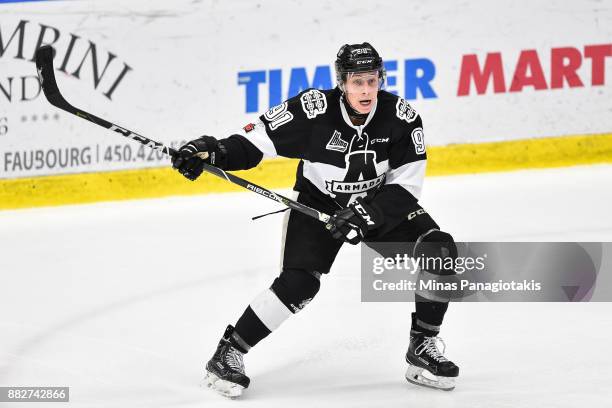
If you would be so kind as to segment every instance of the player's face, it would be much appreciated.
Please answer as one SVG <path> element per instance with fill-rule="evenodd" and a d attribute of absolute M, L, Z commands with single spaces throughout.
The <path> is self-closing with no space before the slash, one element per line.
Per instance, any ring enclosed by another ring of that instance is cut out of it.
<path fill-rule="evenodd" d="M 345 92 L 348 102 L 354 109 L 360 113 L 369 113 L 374 105 L 376 101 L 379 88 L 379 79 L 377 70 L 371 72 L 348 74 L 345 84 Z"/>

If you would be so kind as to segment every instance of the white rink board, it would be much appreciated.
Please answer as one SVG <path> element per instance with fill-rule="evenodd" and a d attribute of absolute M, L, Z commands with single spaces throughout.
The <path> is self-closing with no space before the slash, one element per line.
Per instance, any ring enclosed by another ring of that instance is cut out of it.
<path fill-rule="evenodd" d="M 0 178 L 8 178 L 157 166 L 168 163 L 99 128 L 52 108 L 37 92 L 34 63 L 30 62 L 43 25 L 48 27 L 42 42 L 51 42 L 57 29 L 58 65 L 63 63 L 72 38 L 76 38 L 64 70 L 69 74 L 58 72 L 58 81 L 69 102 L 152 138 L 175 143 L 206 133 L 222 137 L 257 116 L 246 108 L 249 103 L 261 112 L 269 107 L 270 99 L 286 98 L 290 88 L 297 89 L 300 72 L 306 72 L 306 83 L 313 84 L 316 67 L 324 67 L 319 83 L 330 82 L 329 68 L 341 43 L 370 41 L 393 67 L 389 67 L 390 89 L 407 98 L 407 72 L 423 76 L 426 71 L 413 68 L 424 61 L 435 68 L 435 74 L 428 83 L 436 97 L 424 98 L 420 87 L 412 103 L 424 118 L 427 142 L 431 145 L 608 132 L 612 130 L 612 61 L 604 56 L 599 74 L 593 75 L 593 58 L 585 58 L 585 46 L 610 44 L 612 36 L 612 10 L 599 1 L 520 1 L 509 4 L 479 0 L 463 2 L 382 1 L 374 2 L 337 1 L 331 2 L 280 1 L 252 2 L 244 0 L 230 2 L 178 0 L 87 1 L 83 0 L 0 4 L 0 30 L 3 42 L 0 64 Z M 518 92 L 508 92 L 521 50 L 536 49 L 547 89 L 552 86 L 551 59 L 552 48 L 575 48 L 581 63 L 576 72 L 583 86 L 569 87 L 565 80 L 562 88 L 536 90 L 530 85 Z M 472 82 L 469 95 L 458 96 L 463 56 L 476 53 L 481 66 L 487 53 L 501 53 L 506 92 L 494 93 L 492 81 L 484 94 L 478 95 Z M 91 53 L 85 57 L 90 41 L 96 45 L 99 83 L 95 90 Z M 116 56 L 101 75 L 110 52 Z M 130 67 L 120 81 L 119 76 L 126 65 Z M 247 85 L 246 81 L 262 81 L 261 85 Z M 77 79 L 74 71 L 84 62 Z"/>

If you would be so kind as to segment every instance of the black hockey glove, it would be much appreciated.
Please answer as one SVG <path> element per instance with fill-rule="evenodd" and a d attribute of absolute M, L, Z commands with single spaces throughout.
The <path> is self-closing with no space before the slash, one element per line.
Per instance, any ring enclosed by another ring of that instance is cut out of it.
<path fill-rule="evenodd" d="M 172 158 L 172 166 L 187 178 L 192 181 L 198 178 L 201 174 L 205 163 L 222 168 L 226 160 L 226 151 L 224 146 L 215 138 L 211 136 L 204 136 L 191 141 L 181 147 L 178 151 L 178 155 Z"/>
<path fill-rule="evenodd" d="M 374 207 L 364 202 L 362 198 L 359 198 L 348 207 L 335 212 L 327 226 L 334 238 L 343 240 L 351 244 L 356 245 L 364 238 L 368 231 L 378 227 L 382 222 L 382 214 Z"/>

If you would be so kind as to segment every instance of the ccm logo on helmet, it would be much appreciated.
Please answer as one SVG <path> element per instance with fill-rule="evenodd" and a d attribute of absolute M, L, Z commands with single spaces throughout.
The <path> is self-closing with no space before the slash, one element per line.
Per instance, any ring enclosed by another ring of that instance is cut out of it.
<path fill-rule="evenodd" d="M 369 64 L 373 62 L 373 60 L 371 59 L 367 60 L 360 60 L 356 62 L 358 64 L 356 65 L 365 64 Z"/>

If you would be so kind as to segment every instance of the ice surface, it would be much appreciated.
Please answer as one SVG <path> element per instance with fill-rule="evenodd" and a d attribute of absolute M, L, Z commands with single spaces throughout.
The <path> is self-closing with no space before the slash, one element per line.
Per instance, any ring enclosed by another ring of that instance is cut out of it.
<path fill-rule="evenodd" d="M 358 247 L 343 248 L 330 275 L 324 277 L 318 298 L 250 352 L 245 360 L 252 383 L 241 401 L 229 401 L 199 386 L 204 366 L 228 322 L 233 324 L 252 297 L 269 285 L 278 272 L 281 216 L 271 216 L 251 223 L 250 217 L 276 208 L 276 204 L 250 193 L 238 193 L 0 212 L 0 386 L 54 385 L 71 387 L 71 407 L 205 407 L 210 406 L 275 407 L 545 407 L 607 406 L 612 396 L 612 357 L 606 349 L 612 334 L 611 305 L 606 303 L 494 304 L 452 304 L 448 312 L 442 334 L 448 346 L 447 355 L 462 368 L 456 391 L 448 393 L 415 387 L 403 379 L 411 304 L 360 303 Z M 427 179 L 422 202 L 444 228 L 459 240 L 564 241 L 611 241 L 612 165 L 569 168 Z"/>

